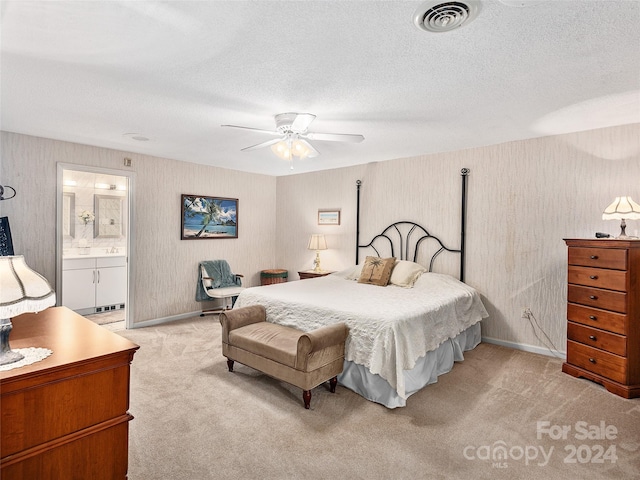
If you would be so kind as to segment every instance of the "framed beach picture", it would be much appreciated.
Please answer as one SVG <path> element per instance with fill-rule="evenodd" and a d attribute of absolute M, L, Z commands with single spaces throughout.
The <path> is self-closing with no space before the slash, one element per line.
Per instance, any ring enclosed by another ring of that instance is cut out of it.
<path fill-rule="evenodd" d="M 318 225 L 340 225 L 340 210 L 318 210 Z"/>
<path fill-rule="evenodd" d="M 181 240 L 202 239 L 238 238 L 238 199 L 190 195 L 182 194 L 181 199 L 182 205 Z"/>

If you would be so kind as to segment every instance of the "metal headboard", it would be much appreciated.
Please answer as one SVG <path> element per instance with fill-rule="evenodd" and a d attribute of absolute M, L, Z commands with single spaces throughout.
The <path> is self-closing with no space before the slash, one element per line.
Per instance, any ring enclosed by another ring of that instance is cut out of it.
<path fill-rule="evenodd" d="M 356 251 L 356 264 L 358 264 L 360 248 L 372 248 L 379 257 L 380 253 L 374 244 L 375 240 L 382 240 L 383 244 L 388 246 L 391 252 L 391 256 L 404 260 L 417 261 L 419 247 L 422 242 L 431 238 L 440 246 L 431 257 L 429 264 L 429 271 L 433 271 L 433 264 L 438 255 L 444 251 L 455 253 L 460 253 L 460 280 L 464 282 L 465 274 L 465 243 L 467 191 L 467 177 L 471 171 L 467 168 L 462 168 L 461 173 L 462 182 L 461 207 L 461 243 L 459 249 L 447 248 L 439 238 L 431 234 L 423 227 L 415 222 L 405 221 L 396 222 L 388 226 L 379 234 L 373 237 L 369 243 L 361 245 L 359 240 L 360 232 L 360 190 L 362 182 L 357 180 Z M 398 245 L 398 256 L 395 249 Z"/>

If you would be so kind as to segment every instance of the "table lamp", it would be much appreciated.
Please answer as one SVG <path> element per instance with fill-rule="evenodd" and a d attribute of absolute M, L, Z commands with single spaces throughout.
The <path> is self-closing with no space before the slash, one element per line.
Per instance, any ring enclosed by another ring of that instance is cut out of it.
<path fill-rule="evenodd" d="M 320 250 L 326 250 L 327 248 L 325 237 L 323 234 L 312 234 L 308 244 L 308 250 L 316 250 L 316 257 L 314 261 L 314 272 L 319 273 L 321 272 L 320 261 Z"/>
<path fill-rule="evenodd" d="M 56 303 L 55 294 L 45 278 L 28 267 L 24 260 L 24 256 L 0 256 L 0 366 L 18 361 L 25 357 L 21 353 L 11 350 L 9 343 L 9 335 L 12 328 L 11 318 L 27 312 L 39 312 Z"/>
<path fill-rule="evenodd" d="M 615 238 L 619 239 L 632 239 L 637 237 L 627 236 L 625 231 L 626 227 L 625 219 L 640 219 L 640 205 L 633 201 L 630 196 L 625 196 L 621 197 L 616 197 L 614 201 L 608 206 L 607 206 L 602 215 L 602 220 L 608 220 L 621 219 L 621 235 Z"/>

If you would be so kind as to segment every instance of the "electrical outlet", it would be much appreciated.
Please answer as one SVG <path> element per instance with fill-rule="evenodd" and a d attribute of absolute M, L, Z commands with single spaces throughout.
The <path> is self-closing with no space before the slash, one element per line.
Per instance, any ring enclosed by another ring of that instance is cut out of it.
<path fill-rule="evenodd" d="M 521 318 L 526 319 L 530 319 L 530 316 L 532 313 L 529 307 L 523 307 L 521 311 Z"/>

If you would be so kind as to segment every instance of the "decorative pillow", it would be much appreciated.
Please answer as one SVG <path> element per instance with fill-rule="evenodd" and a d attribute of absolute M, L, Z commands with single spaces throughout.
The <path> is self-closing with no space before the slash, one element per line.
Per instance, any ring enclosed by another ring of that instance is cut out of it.
<path fill-rule="evenodd" d="M 415 282 L 423 273 L 427 272 L 427 269 L 417 263 L 401 260 L 396 262 L 391 275 L 389 283 L 401 287 L 408 288 L 412 288 Z"/>
<path fill-rule="evenodd" d="M 392 257 L 383 259 L 378 257 L 367 256 L 364 265 L 363 265 L 361 274 L 358 280 L 358 283 L 363 283 L 381 286 L 386 286 L 389 282 L 390 277 L 395 264 L 396 258 Z"/>
<path fill-rule="evenodd" d="M 363 266 L 363 264 L 359 264 L 352 267 L 351 267 L 343 272 L 345 273 L 344 278 L 347 280 L 358 280 L 361 274 Z"/>

